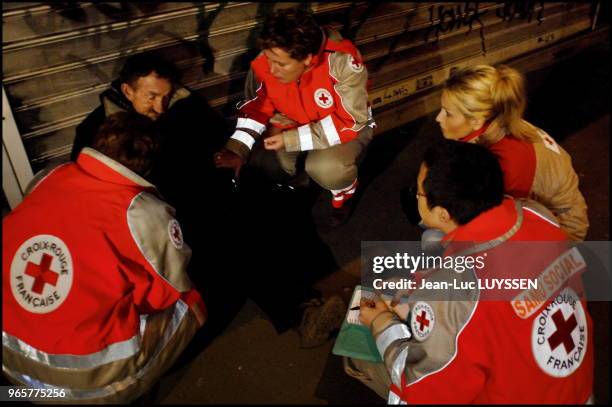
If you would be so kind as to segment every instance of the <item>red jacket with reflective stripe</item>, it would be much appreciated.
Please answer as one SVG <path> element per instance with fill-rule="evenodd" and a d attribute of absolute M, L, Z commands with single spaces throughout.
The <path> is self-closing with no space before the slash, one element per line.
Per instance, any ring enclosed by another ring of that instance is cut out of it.
<path fill-rule="evenodd" d="M 180 300 L 204 313 L 204 305 L 198 293 L 192 288 L 184 270 L 191 253 L 180 235 L 180 229 L 172 217 L 173 209 L 154 196 L 154 187 L 132 172 L 94 150 L 84 149 L 77 162 L 63 165 L 55 169 L 35 187 L 19 206 L 3 219 L 3 333 L 44 353 L 66 355 L 89 355 L 103 350 L 114 344 L 140 337 L 141 317 L 169 308 Z"/>
<path fill-rule="evenodd" d="M 342 52 L 350 55 L 360 63 L 360 59 L 357 49 L 347 40 L 336 42 L 328 39 L 322 54 L 314 57 L 313 63 L 314 67 L 302 75 L 299 82 L 282 83 L 270 73 L 267 58 L 263 53 L 251 62 L 251 66 L 256 76 L 264 84 L 257 92 L 257 98 L 243 106 L 241 110 L 245 115 L 265 125 L 277 110 L 300 125 L 320 120 L 331 114 L 336 128 L 342 142 L 350 141 L 357 136 L 357 132 L 351 130 L 355 124 L 355 120 L 343 107 L 341 98 L 333 87 L 339 81 L 330 73 L 329 58 L 331 52 Z M 332 96 L 332 104 L 328 107 L 323 107 L 330 103 L 327 99 L 327 94 Z M 329 93 L 322 93 L 316 94 L 319 89 L 325 89 Z"/>
<path fill-rule="evenodd" d="M 408 356 L 405 367 L 407 377 L 403 378 L 401 396 L 408 404 L 437 403 L 585 403 L 591 394 L 593 383 L 593 327 L 584 299 L 572 313 L 571 306 L 553 307 L 551 303 L 559 293 L 559 289 L 553 289 L 549 298 L 539 307 L 528 310 L 510 301 L 499 301 L 502 292 L 488 293 L 481 289 L 479 300 L 472 309 L 457 301 L 430 301 L 436 320 L 431 333 L 425 340 L 408 345 Z M 476 274 L 481 278 L 535 278 L 566 248 L 564 233 L 555 225 L 532 210 L 523 208 L 523 220 L 517 232 L 495 250 L 486 250 L 485 268 Z M 485 212 L 472 221 L 447 235 L 444 240 L 455 242 L 484 242 L 493 241 L 506 233 L 517 223 L 518 216 L 513 199 L 505 199 L 502 205 Z M 560 287 L 571 287 L 580 298 L 581 285 L 577 274 Z M 523 290 L 505 291 L 505 298 L 512 298 Z M 562 368 L 572 365 L 577 369 L 570 373 Z M 396 394 L 398 389 L 396 384 L 391 390 Z M 396 355 L 396 350 L 389 350 L 385 351 Z"/>
<path fill-rule="evenodd" d="M 362 128 L 373 123 L 367 97 L 367 71 L 355 46 L 348 40 L 335 41 L 327 38 L 321 53 L 313 57 L 310 69 L 302 74 L 299 80 L 289 83 L 282 83 L 270 73 L 267 57 L 262 52 L 251 64 L 251 70 L 245 88 L 246 100 L 240 107 L 240 117 L 234 134 L 226 147 L 244 157 L 269 123 L 285 130 L 283 134 L 286 151 L 305 151 L 325 148 L 355 139 Z"/>

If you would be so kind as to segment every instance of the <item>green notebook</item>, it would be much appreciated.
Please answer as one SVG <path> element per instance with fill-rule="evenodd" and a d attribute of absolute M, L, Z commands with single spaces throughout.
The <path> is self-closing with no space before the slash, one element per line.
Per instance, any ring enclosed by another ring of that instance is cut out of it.
<path fill-rule="evenodd" d="M 373 290 L 356 285 L 348 309 L 346 317 L 343 322 L 334 346 L 332 353 L 336 355 L 343 356 L 374 362 L 382 362 L 383 360 L 379 353 L 374 339 L 369 328 L 363 325 L 359 321 L 359 310 L 351 311 L 350 309 L 358 305 L 363 293 L 363 297 L 373 298 Z"/>

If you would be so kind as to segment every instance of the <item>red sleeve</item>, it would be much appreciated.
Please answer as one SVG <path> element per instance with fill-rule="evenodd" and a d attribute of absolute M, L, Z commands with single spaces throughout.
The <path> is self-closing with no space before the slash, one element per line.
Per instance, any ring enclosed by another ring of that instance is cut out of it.
<path fill-rule="evenodd" d="M 265 84 L 257 78 L 252 67 L 247 76 L 245 84 L 245 99 L 239 106 L 239 111 L 240 117 L 250 118 L 264 125 L 266 125 L 276 110 L 272 103 L 267 96 L 266 91 Z"/>

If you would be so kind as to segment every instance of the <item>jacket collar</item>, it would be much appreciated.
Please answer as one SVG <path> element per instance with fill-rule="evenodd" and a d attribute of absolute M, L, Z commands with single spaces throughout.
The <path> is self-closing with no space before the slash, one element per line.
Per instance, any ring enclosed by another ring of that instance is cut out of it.
<path fill-rule="evenodd" d="M 454 241 L 459 242 L 483 242 L 494 241 L 500 239 L 504 241 L 509 239 L 516 231 L 517 225 L 522 218 L 521 204 L 509 197 L 505 197 L 501 204 L 484 212 L 468 223 L 458 227 L 443 238 L 443 241 L 448 242 Z"/>
<path fill-rule="evenodd" d="M 121 83 L 119 78 L 111 83 L 110 87 L 100 95 L 100 100 L 105 112 L 105 117 L 121 111 L 132 111 L 133 109 L 132 104 L 125 96 L 121 90 Z M 172 97 L 169 102 L 168 109 L 169 109 L 178 101 L 188 97 L 191 93 L 188 89 L 181 85 L 176 85 L 177 89 L 174 92 Z"/>
<path fill-rule="evenodd" d="M 460 141 L 469 142 L 480 144 L 485 146 L 489 146 L 494 144 L 501 140 L 508 132 L 506 128 L 501 126 L 497 120 L 487 121 L 481 128 L 472 132 L 466 136 L 460 139 Z"/>
<path fill-rule="evenodd" d="M 156 190 L 155 186 L 136 173 L 114 160 L 92 148 L 85 147 L 79 155 L 77 159 L 77 165 L 83 170 L 99 179 L 109 182 L 123 185 L 144 187 L 152 190 Z"/>

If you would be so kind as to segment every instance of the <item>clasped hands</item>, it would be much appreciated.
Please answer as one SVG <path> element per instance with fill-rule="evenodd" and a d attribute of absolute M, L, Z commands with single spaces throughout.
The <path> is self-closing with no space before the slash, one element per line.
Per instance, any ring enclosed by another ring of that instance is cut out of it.
<path fill-rule="evenodd" d="M 264 148 L 268 150 L 273 150 L 275 151 L 284 148 L 284 141 L 282 133 L 283 130 L 279 128 L 274 126 L 270 126 L 267 132 L 267 137 L 265 137 L 263 141 L 264 143 Z"/>

